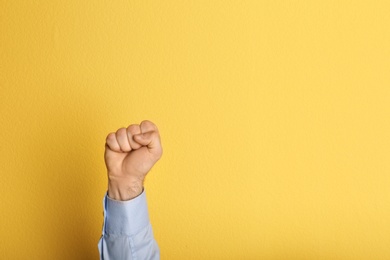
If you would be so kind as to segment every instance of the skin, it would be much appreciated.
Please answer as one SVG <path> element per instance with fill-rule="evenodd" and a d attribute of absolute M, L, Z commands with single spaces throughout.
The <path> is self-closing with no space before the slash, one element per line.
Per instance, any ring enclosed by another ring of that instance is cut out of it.
<path fill-rule="evenodd" d="M 126 128 L 121 128 L 114 132 L 107 135 L 105 147 L 105 162 L 107 170 L 108 180 L 108 196 L 113 199 L 124 201 L 133 199 L 142 193 L 143 189 L 144 180 L 147 174 L 153 166 L 162 156 L 162 149 L 160 137 L 158 129 L 156 125 L 150 121 L 145 120 L 138 124 L 134 124 L 130 125 Z"/>

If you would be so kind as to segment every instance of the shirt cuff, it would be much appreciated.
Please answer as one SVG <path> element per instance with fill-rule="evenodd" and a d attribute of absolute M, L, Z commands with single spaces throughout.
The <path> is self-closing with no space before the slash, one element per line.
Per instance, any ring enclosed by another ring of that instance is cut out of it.
<path fill-rule="evenodd" d="M 129 235 L 127 236 L 135 235 L 149 224 L 149 218 L 145 191 L 143 190 L 141 194 L 135 198 L 131 200 L 127 201 L 120 201 L 109 198 L 107 193 L 103 201 L 105 212 L 105 219 L 104 223 L 105 227 L 104 229 L 106 234 Z"/>

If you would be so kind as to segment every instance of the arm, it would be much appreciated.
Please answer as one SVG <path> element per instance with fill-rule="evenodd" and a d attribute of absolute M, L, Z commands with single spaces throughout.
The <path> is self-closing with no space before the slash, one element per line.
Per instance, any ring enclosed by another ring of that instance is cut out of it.
<path fill-rule="evenodd" d="M 143 184 L 145 177 L 154 164 L 161 158 L 162 150 L 158 129 L 151 121 L 144 121 L 139 125 L 130 125 L 127 129 L 123 128 L 119 129 L 116 133 L 110 133 L 107 137 L 106 141 L 105 158 L 108 176 L 108 190 L 107 194 L 103 200 L 104 216 L 103 233 L 98 245 L 100 253 L 100 259 L 104 260 L 121 259 L 159 259 L 159 249 L 153 235 L 149 219 L 146 201 L 146 195 L 143 188 Z"/>

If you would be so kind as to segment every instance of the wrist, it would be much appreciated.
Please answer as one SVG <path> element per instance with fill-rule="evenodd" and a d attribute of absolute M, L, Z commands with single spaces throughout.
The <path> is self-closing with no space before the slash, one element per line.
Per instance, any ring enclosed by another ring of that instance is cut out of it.
<path fill-rule="evenodd" d="M 108 197 L 115 200 L 123 201 L 130 200 L 138 196 L 142 193 L 143 189 L 143 181 L 137 180 L 109 180 L 108 185 Z"/>

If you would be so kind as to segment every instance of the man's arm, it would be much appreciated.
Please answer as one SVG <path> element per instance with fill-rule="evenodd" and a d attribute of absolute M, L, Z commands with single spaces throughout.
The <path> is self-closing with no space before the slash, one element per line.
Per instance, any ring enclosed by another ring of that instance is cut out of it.
<path fill-rule="evenodd" d="M 153 235 L 149 219 L 146 200 L 146 195 L 142 185 L 147 174 L 153 166 L 162 156 L 162 148 L 159 133 L 157 128 L 151 121 L 144 121 L 139 125 L 132 124 L 127 128 L 121 128 L 115 133 L 110 133 L 106 138 L 105 160 L 108 176 L 108 191 L 103 200 L 104 216 L 103 233 L 98 245 L 100 253 L 100 259 L 104 260 L 121 259 L 159 259 L 159 249 Z"/>

